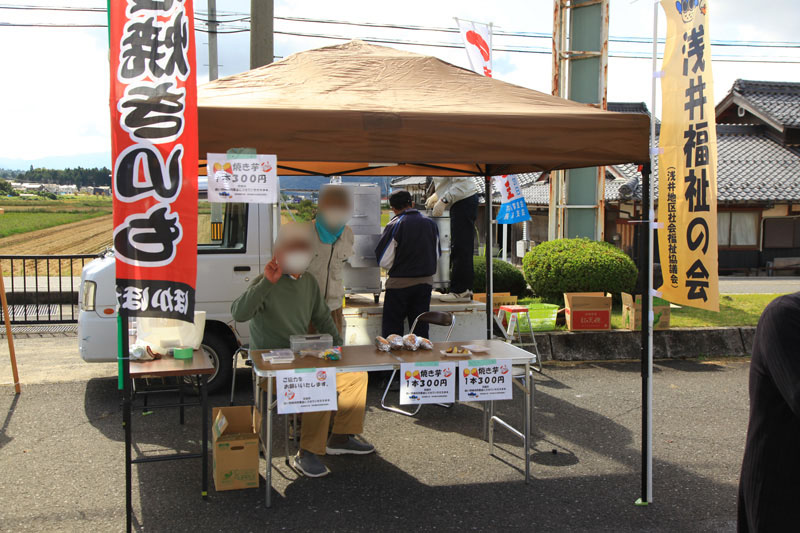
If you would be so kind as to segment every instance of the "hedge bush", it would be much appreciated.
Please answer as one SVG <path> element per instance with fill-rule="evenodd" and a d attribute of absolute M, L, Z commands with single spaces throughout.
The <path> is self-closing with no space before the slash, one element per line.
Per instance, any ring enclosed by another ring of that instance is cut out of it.
<path fill-rule="evenodd" d="M 563 305 L 563 292 L 609 292 L 618 300 L 620 292 L 633 292 L 637 281 L 638 271 L 632 259 L 619 249 L 606 242 L 598 242 L 584 239 L 563 239 L 545 242 L 536 246 L 524 256 L 523 263 L 524 276 L 536 296 L 546 301 Z"/>
<path fill-rule="evenodd" d="M 528 292 L 527 285 L 525 278 L 521 272 L 512 265 L 504 261 L 497 259 L 493 259 L 493 293 L 509 292 L 513 295 L 520 297 L 524 296 Z M 474 256 L 473 261 L 474 272 L 473 291 L 477 293 L 486 293 L 486 261 L 484 256 Z"/>

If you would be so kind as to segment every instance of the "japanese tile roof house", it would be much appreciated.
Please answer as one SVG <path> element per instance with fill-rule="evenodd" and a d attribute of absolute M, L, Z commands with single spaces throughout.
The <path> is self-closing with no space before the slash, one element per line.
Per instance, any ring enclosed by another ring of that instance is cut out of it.
<path fill-rule="evenodd" d="M 737 80 L 725 98 L 716 106 L 718 145 L 718 222 L 720 271 L 724 274 L 762 271 L 769 265 L 780 267 L 800 263 L 800 83 Z M 635 254 L 636 236 L 634 219 L 640 216 L 641 202 L 641 179 L 636 165 L 629 164 L 607 167 L 605 193 L 606 209 L 605 230 L 606 240 L 619 246 L 631 255 Z M 549 203 L 549 182 L 547 174 L 533 173 L 518 175 L 532 218 L 526 225 L 523 238 L 522 224 L 511 233 L 510 246 L 519 238 L 539 242 L 547 239 L 547 207 Z M 645 103 L 608 103 L 610 111 L 650 114 Z M 480 194 L 485 195 L 483 178 L 476 178 Z M 776 274 L 793 272 L 776 270 Z"/>
<path fill-rule="evenodd" d="M 737 80 L 725 98 L 716 106 L 718 145 L 718 213 L 719 259 L 721 273 L 752 273 L 773 265 L 775 274 L 792 274 L 790 267 L 800 263 L 800 83 L 772 82 Z M 632 252 L 633 232 L 626 222 L 639 214 L 641 194 L 639 173 L 634 165 L 618 165 L 607 168 L 606 197 L 607 206 L 606 225 L 606 239 Z M 619 111 L 648 112 L 643 103 L 637 111 L 630 104 L 609 104 L 609 110 L 620 105 Z"/>

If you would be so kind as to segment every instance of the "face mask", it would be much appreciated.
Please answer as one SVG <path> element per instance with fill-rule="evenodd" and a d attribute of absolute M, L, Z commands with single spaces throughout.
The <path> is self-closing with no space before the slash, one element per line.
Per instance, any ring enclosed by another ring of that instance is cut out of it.
<path fill-rule="evenodd" d="M 349 210 L 340 208 L 331 208 L 321 211 L 322 217 L 328 229 L 333 231 L 337 231 L 347 224 L 351 218 L 351 214 Z"/>
<path fill-rule="evenodd" d="M 312 258 L 312 253 L 309 251 L 293 251 L 285 253 L 281 260 L 281 267 L 284 273 L 288 274 L 299 275 L 304 273 L 310 265 Z"/>

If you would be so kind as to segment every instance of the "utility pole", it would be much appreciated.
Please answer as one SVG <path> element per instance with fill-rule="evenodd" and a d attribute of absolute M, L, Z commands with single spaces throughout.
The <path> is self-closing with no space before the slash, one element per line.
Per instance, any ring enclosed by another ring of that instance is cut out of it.
<path fill-rule="evenodd" d="M 207 0 L 208 14 L 209 19 L 208 26 L 208 47 L 209 69 L 209 80 L 212 81 L 218 79 L 218 56 L 217 33 L 216 8 L 216 0 Z"/>
<path fill-rule="evenodd" d="M 272 63 L 274 59 L 273 24 L 274 12 L 274 0 L 251 0 L 251 20 L 250 43 L 250 68 L 252 69 Z"/>
<path fill-rule="evenodd" d="M 554 0 L 553 60 L 553 95 L 607 109 L 606 100 L 608 57 L 609 0 Z M 551 174 L 548 239 L 584 237 L 600 241 L 604 240 L 605 167 L 556 171 Z"/>

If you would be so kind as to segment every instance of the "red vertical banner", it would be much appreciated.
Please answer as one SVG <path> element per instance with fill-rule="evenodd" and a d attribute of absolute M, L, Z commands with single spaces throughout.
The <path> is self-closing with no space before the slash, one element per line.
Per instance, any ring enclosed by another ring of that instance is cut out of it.
<path fill-rule="evenodd" d="M 195 45 L 192 0 L 110 0 L 110 102 L 112 126 L 114 249 L 116 261 L 117 294 L 120 307 L 131 315 L 164 317 L 192 321 L 194 313 L 197 255 L 198 144 Z"/>

